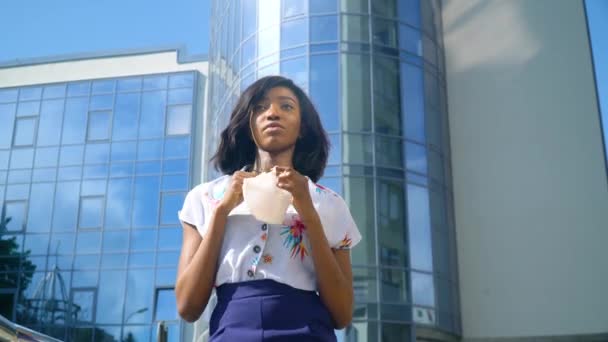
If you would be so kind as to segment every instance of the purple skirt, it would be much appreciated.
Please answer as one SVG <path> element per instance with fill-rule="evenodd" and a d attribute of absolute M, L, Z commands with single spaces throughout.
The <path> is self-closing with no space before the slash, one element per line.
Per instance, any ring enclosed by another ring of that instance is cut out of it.
<path fill-rule="evenodd" d="M 271 280 L 266 279 L 224 284 L 218 287 L 216 291 L 218 301 L 210 320 L 210 342 L 222 342 L 293 341 L 336 341 L 332 321 L 328 311 L 315 291 L 305 291 Z"/>

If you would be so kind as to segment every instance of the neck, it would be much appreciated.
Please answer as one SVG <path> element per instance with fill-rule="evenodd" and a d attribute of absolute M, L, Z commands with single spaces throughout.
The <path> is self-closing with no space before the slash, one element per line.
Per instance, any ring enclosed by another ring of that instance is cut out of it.
<path fill-rule="evenodd" d="M 293 167 L 293 161 L 292 163 L 293 153 L 293 149 L 282 151 L 277 153 L 273 153 L 265 151 L 258 149 L 256 161 L 254 166 L 254 170 L 261 172 L 267 172 L 275 166 L 289 167 Z"/>

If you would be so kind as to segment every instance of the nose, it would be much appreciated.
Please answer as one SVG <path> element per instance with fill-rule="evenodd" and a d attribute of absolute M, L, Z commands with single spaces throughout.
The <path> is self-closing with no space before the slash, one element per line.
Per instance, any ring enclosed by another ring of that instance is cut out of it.
<path fill-rule="evenodd" d="M 268 109 L 266 113 L 266 115 L 267 119 L 272 120 L 277 120 L 280 118 L 279 113 L 276 106 L 273 104 L 271 104 Z"/>

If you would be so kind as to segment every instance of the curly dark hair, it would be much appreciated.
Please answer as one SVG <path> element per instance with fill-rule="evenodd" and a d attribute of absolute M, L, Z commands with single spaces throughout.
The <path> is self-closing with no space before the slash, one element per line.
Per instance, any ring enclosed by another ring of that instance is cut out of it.
<path fill-rule="evenodd" d="M 311 101 L 301 88 L 294 84 L 292 80 L 281 76 L 268 76 L 258 80 L 251 85 L 241 94 L 236 105 L 231 114 L 228 126 L 223 130 L 218 148 L 215 154 L 211 159 L 216 169 L 226 174 L 231 174 L 243 168 L 254 164 L 257 152 L 257 148 L 251 136 L 250 119 L 255 105 L 259 103 L 272 88 L 283 87 L 290 89 L 296 96 L 300 105 L 301 119 L 301 138 L 297 140 L 293 158 L 293 167 L 300 173 L 310 178 L 313 182 L 317 182 L 322 176 L 327 163 L 329 148 L 329 143 L 326 132 L 322 126 L 319 115 Z"/>

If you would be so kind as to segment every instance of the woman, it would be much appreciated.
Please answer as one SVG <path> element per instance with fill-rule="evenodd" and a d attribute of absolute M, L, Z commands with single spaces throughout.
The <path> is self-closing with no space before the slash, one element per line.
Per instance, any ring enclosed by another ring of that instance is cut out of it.
<path fill-rule="evenodd" d="M 349 249 L 360 241 L 361 236 L 343 199 L 333 192 L 314 183 L 322 176 L 328 158 L 328 141 L 317 112 L 306 94 L 290 80 L 279 76 L 269 76 L 256 81 L 240 97 L 233 111 L 227 128 L 222 132 L 219 148 L 213 159 L 216 167 L 226 175 L 197 186 L 188 193 L 179 217 L 184 229 L 182 247 L 175 290 L 179 315 L 191 323 L 201 315 L 214 288 L 219 299 L 210 320 L 210 341 L 336 341 L 334 330 L 348 326 L 352 318 L 353 302 L 352 274 Z M 243 202 L 242 188 L 244 179 L 255 176 L 261 172 L 274 172 L 277 176 L 277 186 L 292 194 L 292 202 L 285 215 L 285 223 L 277 225 L 256 221 Z"/>

